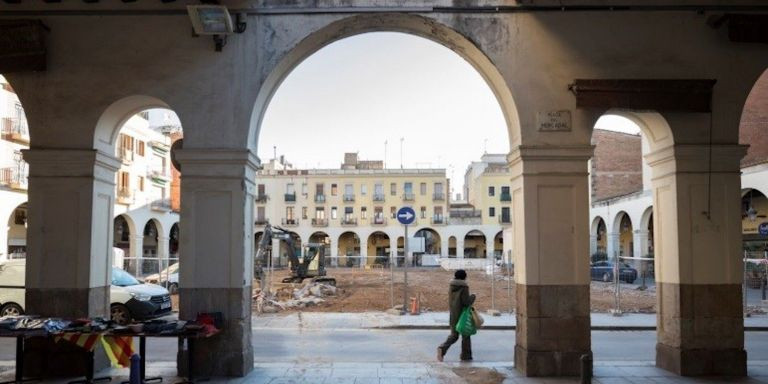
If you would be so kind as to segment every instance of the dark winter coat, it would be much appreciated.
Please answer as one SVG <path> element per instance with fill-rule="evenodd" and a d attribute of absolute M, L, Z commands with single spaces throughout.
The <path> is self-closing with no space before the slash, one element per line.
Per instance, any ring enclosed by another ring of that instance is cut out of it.
<path fill-rule="evenodd" d="M 449 285 L 449 297 L 450 319 L 450 325 L 452 330 L 458 321 L 461 314 L 464 308 L 473 304 L 475 300 L 475 294 L 469 294 L 469 287 L 465 280 L 453 279 Z"/>

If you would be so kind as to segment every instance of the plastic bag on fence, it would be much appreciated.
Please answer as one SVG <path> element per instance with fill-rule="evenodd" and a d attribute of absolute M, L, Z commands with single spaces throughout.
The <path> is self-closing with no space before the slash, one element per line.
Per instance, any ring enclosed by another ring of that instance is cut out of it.
<path fill-rule="evenodd" d="M 483 318 L 474 308 L 475 307 L 471 307 L 471 313 L 474 326 L 478 329 L 482 327 L 484 323 L 484 319 Z"/>
<path fill-rule="evenodd" d="M 457 323 L 455 329 L 460 335 L 465 336 L 469 336 L 474 335 L 477 331 L 474 322 L 472 318 L 472 311 L 471 307 L 465 307 L 461 314 Z"/>

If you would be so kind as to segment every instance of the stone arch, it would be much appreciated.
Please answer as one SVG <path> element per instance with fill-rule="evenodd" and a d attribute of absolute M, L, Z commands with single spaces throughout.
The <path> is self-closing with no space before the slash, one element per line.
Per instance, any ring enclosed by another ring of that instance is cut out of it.
<path fill-rule="evenodd" d="M 388 266 L 389 264 L 389 258 L 391 254 L 391 237 L 386 233 L 382 231 L 373 231 L 368 237 L 367 243 L 368 251 L 368 264 Z"/>
<path fill-rule="evenodd" d="M 486 234 L 479 230 L 475 229 L 467 232 L 464 237 L 464 258 L 485 258 L 487 250 L 486 249 Z"/>
<path fill-rule="evenodd" d="M 147 109 L 158 108 L 172 109 L 167 103 L 155 97 L 143 95 L 128 96 L 116 101 L 106 108 L 97 121 L 94 134 L 94 140 L 93 145 L 96 150 L 112 155 L 114 152 L 114 146 L 117 139 L 120 128 L 134 115 Z"/>
<path fill-rule="evenodd" d="M 457 240 L 456 236 L 450 236 L 448 240 L 448 248 L 447 252 L 449 258 L 453 258 L 457 257 Z"/>
<path fill-rule="evenodd" d="M 646 207 L 643 211 L 640 218 L 639 225 L 638 229 L 643 230 L 648 230 L 648 228 L 652 226 L 653 214 L 653 205 Z"/>
<path fill-rule="evenodd" d="M 374 15 L 366 14 L 351 16 L 331 23 L 308 35 L 280 58 L 262 84 L 255 101 L 251 115 L 247 141 L 250 148 L 255 152 L 258 147 L 258 138 L 263 118 L 272 97 L 283 81 L 301 62 L 322 48 L 336 41 L 359 34 L 384 31 L 405 33 L 425 38 L 443 45 L 458 54 L 474 67 L 484 79 L 496 97 L 506 121 L 511 148 L 520 142 L 520 124 L 517 108 L 511 90 L 496 66 L 490 59 L 475 43 L 452 28 L 432 19 L 416 15 L 387 13 Z"/>
<path fill-rule="evenodd" d="M 5 256 L 7 252 L 7 258 L 16 257 L 21 257 L 20 255 L 26 254 L 27 246 L 27 233 L 28 219 L 27 202 L 20 203 L 12 208 L 8 217 L 6 230 L 7 248 L 0 250 L 0 253 Z"/>
<path fill-rule="evenodd" d="M 590 234 L 594 236 L 598 236 L 598 231 L 601 223 L 601 221 L 604 227 L 605 225 L 605 220 L 599 215 L 598 215 L 593 218 L 591 226 Z"/>
<path fill-rule="evenodd" d="M 361 265 L 361 254 L 362 239 L 355 231 L 343 231 L 338 237 L 337 246 L 338 250 L 339 264 L 341 266 L 353 267 Z"/>
<path fill-rule="evenodd" d="M 161 222 L 155 218 L 150 218 L 143 227 L 143 234 L 144 238 L 143 242 L 144 252 L 143 251 L 144 256 L 156 257 L 160 255 L 160 244 L 159 240 L 163 233 L 165 232 Z M 155 248 L 154 255 L 152 254 L 151 249 L 153 245 Z M 148 256 L 146 251 L 150 251 Z"/>
<path fill-rule="evenodd" d="M 612 221 L 611 229 L 612 233 L 619 233 L 621 229 L 622 228 L 620 228 L 625 216 L 628 221 L 629 219 L 630 224 L 633 224 L 631 220 L 631 216 L 625 211 L 621 211 L 617 212 Z"/>
<path fill-rule="evenodd" d="M 633 122 L 640 128 L 641 132 L 647 139 L 649 150 L 652 153 L 664 148 L 671 147 L 674 143 L 674 139 L 673 132 L 666 118 L 657 112 L 649 111 L 642 112 L 638 111 L 619 109 L 610 109 L 604 113 L 623 117 Z"/>

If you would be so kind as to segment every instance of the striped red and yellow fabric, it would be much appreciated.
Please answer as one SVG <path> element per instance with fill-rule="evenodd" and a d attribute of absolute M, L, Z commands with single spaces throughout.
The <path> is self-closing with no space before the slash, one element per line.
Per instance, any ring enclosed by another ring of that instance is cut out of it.
<path fill-rule="evenodd" d="M 107 336 L 102 338 L 102 342 L 106 353 L 112 363 L 125 368 L 130 366 L 130 359 L 134 352 L 133 349 L 133 337 L 127 336 Z"/>
<path fill-rule="evenodd" d="M 63 341 L 69 342 L 75 344 L 88 351 L 93 351 L 95 345 L 101 337 L 101 335 L 97 334 L 66 333 L 64 333 L 55 336 L 54 339 L 56 342 Z"/>

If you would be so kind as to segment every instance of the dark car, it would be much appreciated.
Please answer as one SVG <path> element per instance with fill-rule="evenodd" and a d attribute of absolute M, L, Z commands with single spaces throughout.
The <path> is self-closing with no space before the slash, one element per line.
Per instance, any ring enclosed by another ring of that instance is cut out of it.
<path fill-rule="evenodd" d="M 591 264 L 590 268 L 591 280 L 600 280 L 606 282 L 614 281 L 614 273 L 615 269 L 614 262 L 610 261 L 601 261 Z M 621 281 L 628 283 L 632 283 L 638 278 L 638 271 L 625 263 L 620 263 L 619 277 Z"/>

